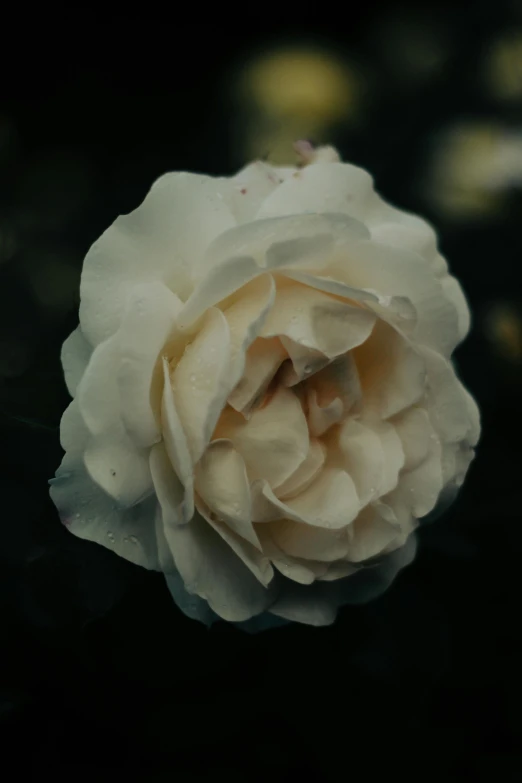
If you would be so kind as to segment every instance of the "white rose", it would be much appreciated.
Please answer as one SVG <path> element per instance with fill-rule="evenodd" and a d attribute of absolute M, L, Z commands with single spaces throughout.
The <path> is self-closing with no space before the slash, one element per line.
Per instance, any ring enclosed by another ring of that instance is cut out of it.
<path fill-rule="evenodd" d="M 63 522 L 75 535 L 100 543 L 142 567 L 163 571 L 175 601 L 187 615 L 207 622 L 218 617 L 235 622 L 281 618 L 317 625 L 332 623 L 340 604 L 367 600 L 385 589 L 415 554 L 415 526 L 441 502 L 451 500 L 463 480 L 480 433 L 477 407 L 456 376 L 449 357 L 469 329 L 469 312 L 460 287 L 437 249 L 435 233 L 425 221 L 387 205 L 374 191 L 371 177 L 364 170 L 341 162 L 331 147 L 316 151 L 300 143 L 305 167 L 278 169 L 257 161 L 229 179 L 174 172 L 161 177 L 135 212 L 119 217 L 86 254 L 81 281 L 80 325 L 63 344 L 62 359 L 66 381 L 73 400 L 61 419 L 61 441 L 66 453 L 50 490 Z"/>

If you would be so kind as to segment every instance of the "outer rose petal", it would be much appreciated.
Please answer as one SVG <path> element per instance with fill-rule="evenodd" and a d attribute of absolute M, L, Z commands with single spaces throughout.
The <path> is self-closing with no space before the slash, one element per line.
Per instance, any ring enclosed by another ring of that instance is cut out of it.
<path fill-rule="evenodd" d="M 171 379 L 175 403 L 186 435 L 193 463 L 197 462 L 209 441 L 228 394 L 228 377 L 230 365 L 230 331 L 224 315 L 219 309 L 209 310 L 203 327 L 188 347 L 172 373 Z"/>
<path fill-rule="evenodd" d="M 234 216 L 239 224 L 245 223 L 253 220 L 261 204 L 266 197 L 270 195 L 283 180 L 281 175 L 276 168 L 262 161 L 257 161 L 246 166 L 229 180 L 236 190 L 228 203 Z"/>
<path fill-rule="evenodd" d="M 374 599 L 386 591 L 401 570 L 413 561 L 417 546 L 416 535 L 410 535 L 403 546 L 385 556 L 381 562 L 375 566 L 362 568 L 356 573 L 344 579 L 333 581 L 323 585 L 326 596 L 337 606 L 342 606 L 346 604 L 364 604 Z"/>
<path fill-rule="evenodd" d="M 70 395 L 74 396 L 90 359 L 92 352 L 92 347 L 85 338 L 79 325 L 69 336 L 64 342 L 61 351 L 61 360 L 64 372 L 65 380 Z"/>
<path fill-rule="evenodd" d="M 80 324 L 89 342 L 94 346 L 111 336 L 117 330 L 124 312 L 128 292 L 141 283 L 157 280 L 162 281 L 184 300 L 193 288 L 192 271 L 193 260 L 202 255 L 212 240 L 236 223 L 224 199 L 233 193 L 233 187 L 228 180 L 185 173 L 165 174 L 155 182 L 142 204 L 131 213 L 119 217 L 92 246 L 84 261 L 81 283 Z"/>
<path fill-rule="evenodd" d="M 343 213 L 364 222 L 373 196 L 373 180 L 367 172 L 350 164 L 334 163 L 318 163 L 306 167 L 287 180 L 264 201 L 257 215 L 258 219 L 275 216 L 309 212 L 314 213 Z"/>
<path fill-rule="evenodd" d="M 331 625 L 335 621 L 337 614 L 337 606 L 328 599 L 320 585 L 307 586 L 296 584 L 288 580 L 281 592 L 281 595 L 270 608 L 271 614 L 293 621 L 315 626 Z"/>
<path fill-rule="evenodd" d="M 251 494 L 245 464 L 241 456 L 234 448 L 229 440 L 215 440 L 207 448 L 196 469 L 196 490 L 208 509 L 212 512 L 233 531 L 261 551 L 262 548 L 251 520 Z"/>
<path fill-rule="evenodd" d="M 92 480 L 85 468 L 82 458 L 82 449 L 89 437 L 75 401 L 66 411 L 62 420 L 62 443 L 66 446 L 71 446 L 51 482 L 50 496 L 58 509 L 63 524 L 78 537 L 101 544 L 134 563 L 153 570 L 161 570 L 158 544 L 154 522 L 157 508 L 156 498 L 152 496 L 128 509 L 122 509 Z"/>
<path fill-rule="evenodd" d="M 335 215 L 298 215 L 248 223 L 225 232 L 212 243 L 201 260 L 196 275 L 199 281 L 187 300 L 179 318 L 179 323 L 183 329 L 198 319 L 206 309 L 232 294 L 248 282 L 267 270 L 285 272 L 290 269 L 311 270 L 321 270 L 328 262 L 332 249 L 338 242 L 366 238 L 369 234 L 363 225 L 346 216 Z"/>
<path fill-rule="evenodd" d="M 475 445 L 480 427 L 477 406 L 459 381 L 450 362 L 434 352 L 424 348 L 423 354 L 428 374 L 426 405 L 432 423 L 438 435 L 444 443 L 454 443 L 466 440 L 471 445 Z"/>
<path fill-rule="evenodd" d="M 177 569 L 182 577 L 187 591 L 207 600 L 209 605 L 221 618 L 231 621 L 241 621 L 251 618 L 268 608 L 274 601 L 277 595 L 277 588 L 263 586 L 236 555 L 229 546 L 210 526 L 203 518 L 196 514 L 189 524 L 166 531 L 166 536 L 172 551 Z"/>

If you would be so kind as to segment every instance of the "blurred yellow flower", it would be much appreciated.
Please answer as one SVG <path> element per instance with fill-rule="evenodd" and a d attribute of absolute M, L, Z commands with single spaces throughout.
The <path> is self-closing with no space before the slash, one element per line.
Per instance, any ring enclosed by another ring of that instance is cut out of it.
<path fill-rule="evenodd" d="M 454 219 L 471 219 L 496 215 L 502 207 L 509 188 L 522 185 L 522 131 L 514 132 L 499 124 L 484 122 L 469 122 L 456 125 L 441 135 L 433 158 L 427 188 L 430 199 L 439 211 Z"/>
<path fill-rule="evenodd" d="M 248 117 L 241 117 L 241 133 L 245 154 L 252 157 L 263 156 L 276 163 L 288 162 L 288 149 L 296 138 L 306 138 L 321 139 L 327 135 L 330 128 L 340 122 L 352 122 L 357 116 L 360 108 L 361 80 L 353 68 L 332 53 L 312 47 L 286 46 L 263 54 L 252 60 L 242 73 L 237 84 L 237 96 Z"/>
<path fill-rule="evenodd" d="M 495 97 L 503 101 L 522 101 L 522 30 L 519 29 L 497 39 L 492 45 L 486 56 L 484 68 L 484 77 L 488 91 Z"/>

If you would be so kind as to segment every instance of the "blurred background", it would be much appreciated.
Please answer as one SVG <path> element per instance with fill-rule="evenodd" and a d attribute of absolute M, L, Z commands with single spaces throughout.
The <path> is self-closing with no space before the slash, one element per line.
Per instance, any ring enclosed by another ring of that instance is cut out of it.
<path fill-rule="evenodd" d="M 99 23 L 80 45 L 75 32 L 65 40 L 56 31 L 5 56 L 0 87 L 0 486 L 0 743 L 4 760 L 13 755 L 18 770 L 31 780 L 45 774 L 135 780 L 209 780 L 222 775 L 230 780 L 336 780 L 362 766 L 369 775 L 383 770 L 426 780 L 522 780 L 521 570 L 522 525 L 522 2 L 498 0 L 494 3 L 366 3 L 335 14 L 297 8 L 291 25 L 237 18 L 237 26 L 144 24 L 127 18 L 121 26 Z M 73 538 L 61 527 L 46 484 L 61 460 L 58 425 L 68 399 L 59 362 L 60 345 L 77 323 L 81 264 L 88 247 L 117 216 L 138 206 L 154 179 L 169 169 L 228 175 L 253 158 L 294 164 L 293 142 L 300 138 L 336 145 L 344 159 L 371 170 L 379 192 L 396 206 L 422 214 L 437 227 L 442 251 L 467 294 L 473 313 L 473 332 L 454 357 L 460 376 L 479 401 L 485 432 L 460 499 L 440 521 L 421 530 L 419 555 L 384 597 L 365 607 L 343 609 L 335 627 L 319 630 L 294 626 L 252 637 L 220 623 L 209 631 L 184 617 L 171 602 L 161 576 L 131 565 L 98 546 Z"/>

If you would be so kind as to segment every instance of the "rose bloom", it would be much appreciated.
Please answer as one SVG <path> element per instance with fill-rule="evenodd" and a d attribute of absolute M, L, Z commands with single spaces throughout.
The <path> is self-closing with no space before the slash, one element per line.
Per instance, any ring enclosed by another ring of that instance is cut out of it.
<path fill-rule="evenodd" d="M 63 522 L 74 535 L 102 544 L 133 563 L 164 573 L 173 599 L 186 614 L 207 623 L 220 618 L 254 629 L 291 620 L 314 625 L 332 624 L 340 604 L 366 602 L 387 588 L 401 568 L 413 560 L 418 522 L 452 500 L 472 460 L 479 433 L 478 408 L 457 378 L 449 357 L 469 329 L 469 313 L 463 293 L 438 250 L 434 230 L 423 220 L 388 205 L 375 191 L 367 171 L 341 162 L 335 150 L 297 143 L 303 166 L 278 168 L 256 161 L 229 179 L 180 172 L 162 175 L 136 210 L 117 219 L 86 254 L 81 279 L 80 324 L 63 344 L 62 359 L 66 382 L 73 399 L 61 421 L 61 443 L 66 452 L 50 490 Z"/>

